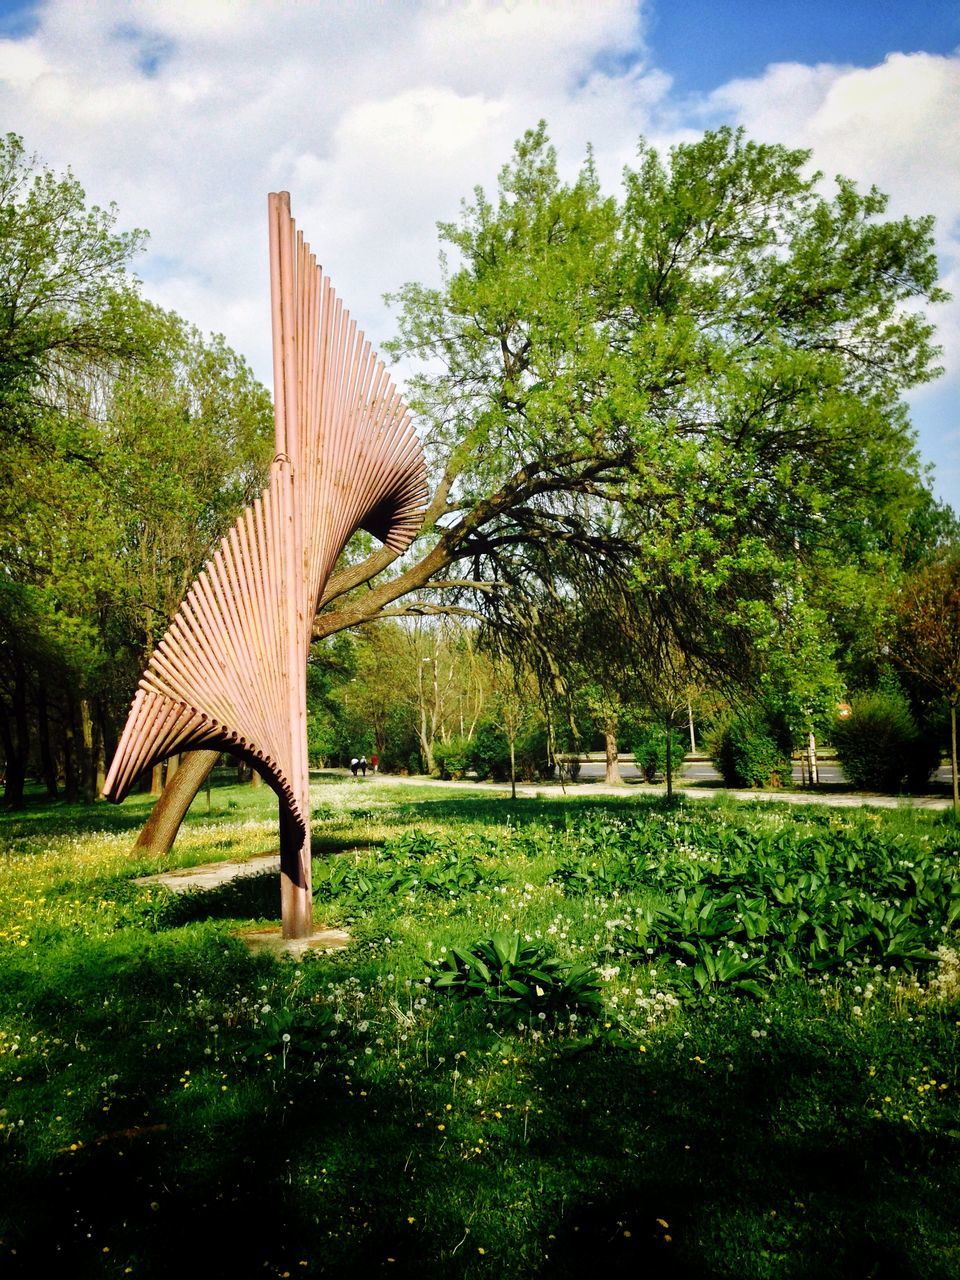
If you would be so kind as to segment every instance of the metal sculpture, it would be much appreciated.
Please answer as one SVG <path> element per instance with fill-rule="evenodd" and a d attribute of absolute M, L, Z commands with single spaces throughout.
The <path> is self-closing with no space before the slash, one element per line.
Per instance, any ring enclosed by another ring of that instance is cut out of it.
<path fill-rule="evenodd" d="M 410 544 L 422 521 L 427 495 L 423 454 L 404 404 L 377 356 L 342 306 L 290 215 L 288 192 L 269 195 L 276 451 L 267 489 L 236 521 L 187 593 L 142 677 L 104 787 L 105 796 L 119 803 L 142 771 L 175 753 L 196 749 L 226 749 L 250 761 L 277 792 L 280 802 L 281 908 L 283 937 L 304 938 L 312 932 L 309 789 L 306 726 L 306 666 L 314 617 L 334 563 L 353 533 L 362 527 L 400 554 Z"/>

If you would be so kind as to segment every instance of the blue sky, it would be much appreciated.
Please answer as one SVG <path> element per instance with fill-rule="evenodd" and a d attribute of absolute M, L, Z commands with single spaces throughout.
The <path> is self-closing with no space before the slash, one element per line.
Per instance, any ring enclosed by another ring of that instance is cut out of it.
<path fill-rule="evenodd" d="M 672 75 L 678 89 L 684 91 L 708 91 L 734 78 L 758 76 L 771 62 L 794 61 L 807 64 L 834 63 L 868 66 L 880 63 L 890 51 L 950 54 L 960 45 L 960 4 L 955 0 L 706 0 L 660 0 L 652 7 L 646 37 L 654 62 Z"/>
<path fill-rule="evenodd" d="M 614 191 L 641 135 L 664 148 L 722 122 L 742 126 L 757 139 L 812 149 L 816 167 L 889 192 L 891 215 L 935 213 L 944 282 L 959 299 L 936 312 L 947 374 L 939 385 L 910 394 L 924 458 L 936 466 L 935 490 L 960 510 L 960 153 L 960 1 L 951 0 L 455 0 L 38 0 L 34 5 L 0 0 L 0 127 L 15 130 L 50 166 L 71 166 L 93 200 L 117 203 L 121 225 L 148 227 L 152 246 L 139 267 L 147 293 L 205 328 L 223 332 L 267 383 L 271 378 L 264 227 L 267 190 L 290 189 L 295 214 L 332 275 L 338 290 L 376 344 L 393 330 L 381 296 L 409 279 L 436 279 L 436 220 L 452 217 L 477 182 L 491 188 L 516 136 L 545 117 L 566 171 L 577 169 L 590 142 L 604 183 Z"/>

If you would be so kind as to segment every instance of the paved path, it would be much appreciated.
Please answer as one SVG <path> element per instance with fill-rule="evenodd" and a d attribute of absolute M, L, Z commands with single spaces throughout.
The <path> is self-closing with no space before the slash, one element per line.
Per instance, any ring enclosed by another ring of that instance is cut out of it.
<path fill-rule="evenodd" d="M 189 892 L 213 889 L 242 876 L 256 875 L 272 871 L 279 872 L 280 863 L 279 852 L 251 857 L 243 862 L 219 862 L 184 868 L 177 868 L 167 872 L 136 878 L 133 883 L 143 886 L 158 884 L 175 892 Z"/>
<path fill-rule="evenodd" d="M 815 804 L 843 808 L 867 807 L 942 810 L 949 808 L 952 802 L 948 797 L 928 795 L 902 796 L 848 792 L 818 792 L 783 790 L 757 791 L 704 786 L 685 787 L 682 782 L 674 787 L 674 794 L 687 799 L 712 799 L 724 796 L 746 801 L 767 801 L 806 805 Z M 559 783 L 517 784 L 517 795 L 529 798 L 554 799 L 575 796 L 611 795 L 623 797 L 637 795 L 664 795 L 666 788 L 664 783 L 644 784 L 629 782 L 622 786 L 611 786 L 603 782 L 566 783 L 564 790 Z M 469 780 L 445 781 L 417 776 L 371 774 L 355 780 L 357 787 L 376 787 L 380 785 L 403 785 L 446 788 L 499 797 L 509 794 L 509 788 L 502 785 Z M 327 769 L 314 772 L 314 776 L 338 777 L 353 783 L 348 770 Z"/>

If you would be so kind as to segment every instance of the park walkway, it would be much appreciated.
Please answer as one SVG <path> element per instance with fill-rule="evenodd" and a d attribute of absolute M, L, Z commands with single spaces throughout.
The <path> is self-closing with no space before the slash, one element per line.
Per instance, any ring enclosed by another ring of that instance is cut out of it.
<path fill-rule="evenodd" d="M 952 805 L 949 797 L 933 795 L 899 796 L 870 793 L 806 790 L 742 790 L 701 785 L 685 786 L 682 781 L 674 786 L 674 794 L 685 799 L 713 799 L 724 797 L 745 801 L 774 802 L 805 805 L 823 805 L 840 808 L 872 807 L 893 809 L 910 808 L 929 810 L 946 810 Z M 618 786 L 609 785 L 604 782 L 585 781 L 564 783 L 518 783 L 516 789 L 518 797 L 545 799 L 602 795 L 623 797 L 665 795 L 665 784 L 628 782 Z M 453 789 L 491 796 L 509 795 L 509 786 L 471 780 L 445 781 L 417 776 L 382 774 L 370 774 L 356 779 L 357 786 L 404 785 Z M 353 782 L 348 769 L 325 769 L 311 772 L 311 776 L 336 777 Z"/>

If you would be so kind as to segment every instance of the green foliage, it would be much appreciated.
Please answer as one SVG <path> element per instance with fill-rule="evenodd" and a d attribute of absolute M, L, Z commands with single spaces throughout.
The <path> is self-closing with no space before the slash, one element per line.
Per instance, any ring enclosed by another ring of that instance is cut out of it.
<path fill-rule="evenodd" d="M 588 966 L 570 964 L 550 955 L 544 945 L 523 943 L 519 934 L 500 932 L 487 939 L 451 949 L 448 956 L 428 964 L 432 987 L 461 999 L 479 998 L 497 1014 L 530 1019 L 552 1019 L 572 1011 L 597 1016 L 602 1010 L 597 972 Z"/>
<path fill-rule="evenodd" d="M 126 272 L 131 259 L 144 247 L 144 232 L 115 233 L 116 209 L 86 208 L 85 193 L 69 170 L 61 176 L 38 166 L 37 158 L 27 154 L 21 138 L 11 132 L 0 140 L 0 309 L 5 319 L 0 342 L 0 402 L 4 436 L 34 435 L 43 429 L 39 410 L 54 407 L 63 410 L 62 396 L 71 374 L 110 367 L 117 361 L 144 354 L 138 325 L 130 325 L 130 308 L 136 304 L 136 288 Z"/>
<path fill-rule="evenodd" d="M 519 737 L 516 748 L 518 776 L 527 781 L 549 778 L 552 774 L 553 767 L 549 754 L 549 741 L 546 727 L 542 723 L 529 726 Z"/>
<path fill-rule="evenodd" d="M 904 696 L 879 690 L 854 697 L 849 716 L 837 719 L 832 735 L 839 759 L 850 782 L 859 789 L 898 792 L 903 785 L 910 789 L 922 787 L 939 761 L 938 743 L 920 732 Z"/>
<path fill-rule="evenodd" d="M 471 764 L 471 741 L 465 737 L 454 735 L 447 740 L 434 743 L 433 751 L 435 768 L 442 779 L 461 779 Z"/>
<path fill-rule="evenodd" d="M 407 708 L 399 704 L 395 704 L 387 708 L 380 768 L 385 772 L 397 772 L 404 771 L 414 773 L 422 772 L 416 732 Z"/>
<path fill-rule="evenodd" d="M 665 730 L 661 724 L 648 724 L 637 726 L 630 738 L 629 748 L 633 754 L 636 765 L 649 783 L 665 773 L 667 761 L 667 736 L 669 732 L 671 748 L 671 761 L 674 773 L 678 771 L 683 761 L 684 753 L 679 733 L 672 730 Z"/>
<path fill-rule="evenodd" d="M 189 582 L 240 509 L 264 485 L 270 454 L 271 401 L 245 364 L 219 337 L 205 339 L 187 323 L 143 301 L 128 267 L 144 241 L 141 232 L 115 233 L 116 210 L 90 207 L 72 174 L 56 175 L 25 154 L 20 140 L 10 134 L 0 145 L 0 310 L 5 318 L 0 344 L 0 554 L 6 572 L 0 596 L 0 721 L 17 723 L 16 742 L 5 734 L 8 784 L 27 770 L 33 734 L 48 732 L 47 785 L 55 785 L 57 747 L 93 797 L 95 780 L 94 737 L 110 739 L 128 703 L 145 655 L 154 647 Z"/>
<path fill-rule="evenodd" d="M 612 926 L 610 954 L 644 964 L 669 965 L 663 982 L 695 995 L 723 986 L 757 995 L 773 980 L 796 973 L 809 977 L 853 964 L 911 969 L 934 963 L 940 939 L 960 921 L 960 887 L 946 847 L 919 846 L 907 860 L 897 842 L 833 831 L 825 824 L 806 831 L 724 823 L 710 816 L 689 815 L 665 824 L 610 819 L 600 814 L 574 831 L 551 879 L 569 896 L 617 898 L 645 890 L 649 894 Z"/>
<path fill-rule="evenodd" d="M 503 881 L 498 872 L 480 861 L 470 841 L 456 841 L 414 829 L 394 837 L 386 842 L 381 856 L 375 859 L 355 860 L 346 855 L 327 858 L 318 864 L 313 877 L 314 896 L 316 900 L 352 910 L 362 904 L 369 905 L 371 899 L 385 899 L 392 895 L 434 895 L 454 900 L 479 889 L 493 890 Z"/>
<path fill-rule="evenodd" d="M 233 930 L 276 920 L 276 877 L 244 877 L 219 890 L 179 895 L 131 880 L 158 867 L 130 859 L 130 837 L 148 803 L 138 797 L 109 810 L 38 802 L 0 817 L 0 1262 L 4 1275 L 137 1273 L 153 1280 L 182 1271 L 185 1233 L 197 1267 L 212 1275 L 410 1272 L 425 1279 L 578 1275 L 600 1267 L 611 1274 L 810 1275 L 838 1280 L 896 1264 L 897 1275 L 945 1277 L 956 1249 L 960 1174 L 950 1152 L 960 1123 L 956 1078 L 960 976 L 957 827 L 947 815 L 911 809 L 857 812 L 809 806 L 680 803 L 592 797 L 506 801 L 485 791 L 324 781 L 312 785 L 318 846 L 315 873 L 332 863 L 359 877 L 322 897 L 317 920 L 351 919 L 349 947 L 292 963 L 249 954 Z M 275 801 L 267 789 L 214 785 L 211 810 L 195 805 L 173 857 L 187 864 L 267 850 Z M 593 888 L 546 882 L 551 869 L 578 866 Z M 402 870 L 436 881 L 440 888 L 387 889 Z"/>
<path fill-rule="evenodd" d="M 791 735 L 782 720 L 759 707 L 734 715 L 720 724 L 713 734 L 711 753 L 714 763 L 727 785 L 741 787 L 777 787 L 791 778 Z"/>
<path fill-rule="evenodd" d="M 470 555 L 472 577 L 498 586 L 476 594 L 504 643 L 534 662 L 545 691 L 562 684 L 572 628 L 595 634 L 579 610 L 586 598 L 634 597 L 653 677 L 671 650 L 763 694 L 796 733 L 810 728 L 837 684 L 830 617 L 841 612 L 852 631 L 858 585 L 898 558 L 913 513 L 929 503 L 901 395 L 936 374 L 932 324 L 915 304 L 941 301 L 930 218 L 888 220 L 885 197 L 840 177 L 830 192 L 808 168 L 809 152 L 751 142 L 740 132 L 720 128 L 662 155 L 642 142 L 619 204 L 602 190 L 591 158 L 566 182 L 542 124 L 520 139 L 492 197 L 478 188 L 457 221 L 439 229 L 450 256 L 439 288 L 408 285 L 399 295 L 398 356 L 422 358 L 428 371 L 412 381 L 412 403 L 429 427 L 429 447 L 463 522 L 444 529 L 437 552 L 452 561 Z M 475 537 L 477 518 L 496 532 L 491 538 Z M 601 629 L 605 645 L 620 619 Z"/>
<path fill-rule="evenodd" d="M 490 721 L 483 721 L 478 725 L 470 742 L 469 765 L 475 772 L 479 781 L 490 779 L 502 781 L 509 777 L 510 765 L 510 751 L 508 738 L 501 726 Z"/>

